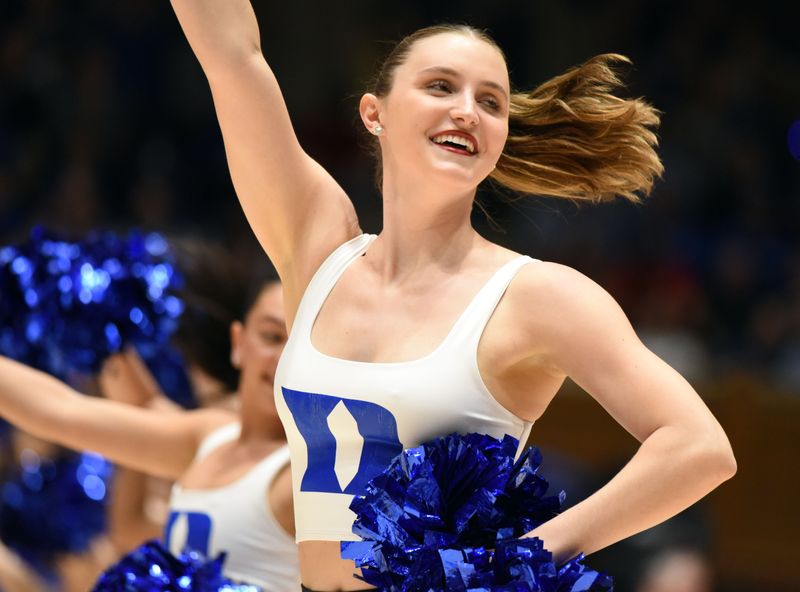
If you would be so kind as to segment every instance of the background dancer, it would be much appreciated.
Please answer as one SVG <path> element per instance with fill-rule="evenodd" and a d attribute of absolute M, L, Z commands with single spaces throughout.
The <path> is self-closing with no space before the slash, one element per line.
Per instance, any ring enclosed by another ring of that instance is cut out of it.
<path fill-rule="evenodd" d="M 282 429 L 270 395 L 275 366 L 286 338 L 280 284 L 270 281 L 259 290 L 243 321 L 231 327 L 232 342 L 231 360 L 241 371 L 238 393 L 241 402 L 238 414 L 224 409 L 210 408 L 184 412 L 137 408 L 127 404 L 84 396 L 49 376 L 5 358 L 0 359 L 0 415 L 35 435 L 71 448 L 95 450 L 115 462 L 141 472 L 177 481 L 172 493 L 170 513 L 164 540 L 174 553 L 187 546 L 212 556 L 224 550 L 229 554 L 223 569 L 227 577 L 279 592 L 297 588 L 297 553 L 294 545 L 288 455 Z M 135 363 L 123 354 L 109 361 L 105 370 L 107 388 L 134 384 Z"/>

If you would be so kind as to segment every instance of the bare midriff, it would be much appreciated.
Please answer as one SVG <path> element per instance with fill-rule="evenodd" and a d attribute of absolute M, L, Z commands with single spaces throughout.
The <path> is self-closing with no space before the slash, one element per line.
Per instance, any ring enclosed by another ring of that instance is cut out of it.
<path fill-rule="evenodd" d="M 353 561 L 340 559 L 340 543 L 336 541 L 304 541 L 299 543 L 299 552 L 301 579 L 303 585 L 316 591 L 327 592 L 344 592 L 356 590 L 362 590 L 370 587 L 361 580 L 355 578 L 353 574 L 361 572 L 355 566 Z"/>

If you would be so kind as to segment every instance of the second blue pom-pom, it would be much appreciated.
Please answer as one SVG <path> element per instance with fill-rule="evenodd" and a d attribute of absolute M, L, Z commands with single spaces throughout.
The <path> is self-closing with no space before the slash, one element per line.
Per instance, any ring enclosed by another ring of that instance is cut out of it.
<path fill-rule="evenodd" d="M 127 345 L 136 346 L 144 355 L 151 349 L 163 346 L 176 327 L 184 306 L 175 293 L 182 280 L 174 265 L 165 240 L 160 235 L 131 232 L 126 238 L 110 232 L 94 233 L 79 241 L 67 241 L 36 227 L 25 244 L 0 248 L 0 353 L 67 380 L 71 373 L 95 373 L 106 357 Z"/>

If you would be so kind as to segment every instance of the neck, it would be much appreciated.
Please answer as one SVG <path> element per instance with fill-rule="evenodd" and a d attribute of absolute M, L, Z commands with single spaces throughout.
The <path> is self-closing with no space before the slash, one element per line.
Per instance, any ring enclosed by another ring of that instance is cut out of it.
<path fill-rule="evenodd" d="M 244 384 L 240 384 L 240 399 L 239 419 L 241 427 L 240 441 L 286 441 L 286 436 L 283 427 L 273 405 L 264 398 L 272 396 L 271 388 L 263 383 L 256 386 L 250 387 Z"/>
<path fill-rule="evenodd" d="M 399 282 L 411 276 L 419 269 L 433 265 L 443 268 L 458 267 L 475 244 L 478 235 L 471 226 L 470 217 L 475 191 L 446 193 L 422 183 L 409 187 L 399 187 L 390 180 L 385 180 L 383 199 L 383 231 L 368 252 L 368 257 L 386 282 Z"/>

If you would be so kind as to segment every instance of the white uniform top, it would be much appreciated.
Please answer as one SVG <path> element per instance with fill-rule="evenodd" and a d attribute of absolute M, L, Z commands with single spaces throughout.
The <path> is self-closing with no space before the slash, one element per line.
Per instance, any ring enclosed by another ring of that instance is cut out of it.
<path fill-rule="evenodd" d="M 170 514 L 165 528 L 164 543 L 174 555 L 188 548 L 199 551 L 213 559 L 220 552 L 228 553 L 222 568 L 224 575 L 233 580 L 259 586 L 266 592 L 296 592 L 299 588 L 299 562 L 296 545 L 290 536 L 282 529 L 269 508 L 267 493 L 276 475 L 289 461 L 288 446 L 283 446 L 257 464 L 238 480 L 226 485 L 210 489 L 186 489 L 177 484 L 173 485 L 170 501 Z M 239 422 L 225 425 L 209 434 L 202 442 L 195 457 L 196 462 L 224 443 L 236 439 L 241 431 Z"/>
<path fill-rule="evenodd" d="M 501 267 L 472 300 L 440 345 L 432 353 L 408 362 L 371 363 L 345 360 L 320 353 L 311 343 L 311 329 L 326 298 L 348 265 L 365 252 L 375 236 L 363 234 L 340 246 L 324 261 L 305 290 L 276 372 L 275 391 L 277 409 L 284 425 L 291 453 L 296 533 L 296 540 L 360 540 L 351 530 L 355 515 L 348 507 L 354 495 L 362 493 L 367 482 L 384 469 L 401 450 L 450 433 L 484 433 L 500 439 L 508 433 L 525 444 L 532 424 L 513 415 L 493 398 L 482 380 L 477 363 L 477 346 L 487 322 L 516 272 L 532 259 L 520 256 Z"/>

